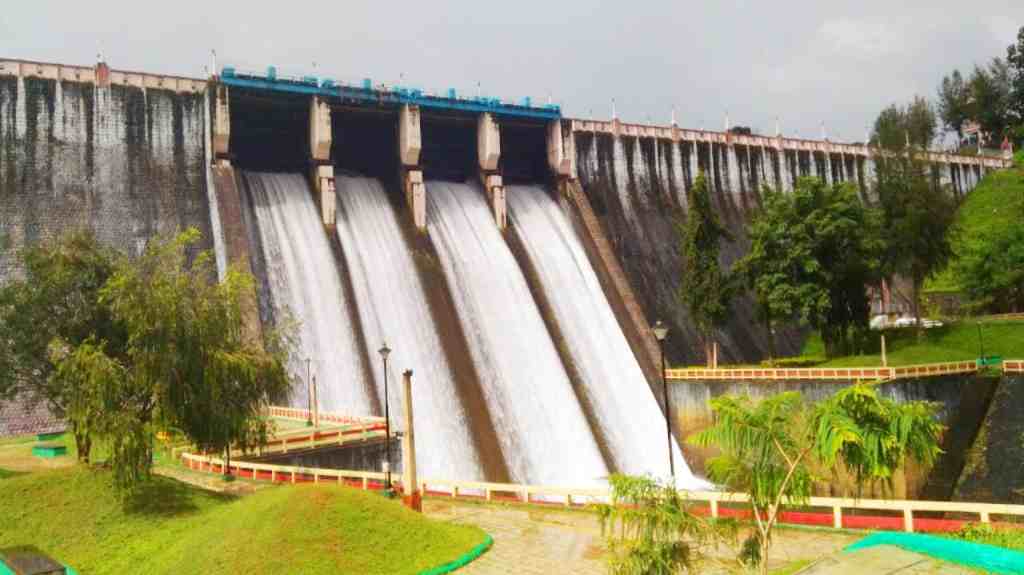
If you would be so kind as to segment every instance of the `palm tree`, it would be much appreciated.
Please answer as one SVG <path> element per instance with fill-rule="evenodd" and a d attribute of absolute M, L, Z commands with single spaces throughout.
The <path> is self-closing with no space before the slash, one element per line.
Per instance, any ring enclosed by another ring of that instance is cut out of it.
<path fill-rule="evenodd" d="M 691 436 L 688 442 L 701 447 L 717 447 L 722 454 L 709 460 L 707 470 L 711 480 L 730 490 L 748 493 L 756 528 L 745 548 L 751 551 L 751 559 L 759 565 L 759 572 L 765 575 L 772 531 L 784 506 L 806 504 L 812 493 L 814 479 L 812 469 L 844 469 L 854 477 L 859 489 L 865 482 L 890 481 L 907 456 L 925 465 L 931 465 L 941 451 L 938 446 L 942 426 L 935 420 L 936 406 L 925 402 L 900 403 L 879 397 L 874 386 L 859 384 L 841 390 L 830 398 L 815 404 L 807 404 L 798 392 L 786 392 L 755 402 L 747 397 L 722 396 L 711 401 L 716 420 L 713 425 Z"/>

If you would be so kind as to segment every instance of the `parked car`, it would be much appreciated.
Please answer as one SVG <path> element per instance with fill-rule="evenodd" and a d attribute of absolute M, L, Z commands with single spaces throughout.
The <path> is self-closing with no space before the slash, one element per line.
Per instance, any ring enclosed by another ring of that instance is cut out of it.
<path fill-rule="evenodd" d="M 911 317 L 900 317 L 893 322 L 893 327 L 899 328 L 914 327 L 916 324 L 915 318 Z M 941 327 L 943 324 L 941 321 L 922 318 L 921 323 L 922 327 L 929 328 Z"/>

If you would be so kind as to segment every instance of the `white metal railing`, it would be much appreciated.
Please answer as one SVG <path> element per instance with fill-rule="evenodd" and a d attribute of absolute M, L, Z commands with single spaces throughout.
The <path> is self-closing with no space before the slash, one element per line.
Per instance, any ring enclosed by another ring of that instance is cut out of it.
<path fill-rule="evenodd" d="M 887 380 L 931 376 L 971 373 L 978 371 L 977 361 L 954 362 L 888 367 L 821 368 L 817 367 L 805 368 L 691 368 L 666 370 L 666 377 L 670 380 L 837 380 L 847 381 L 869 379 Z"/>
<path fill-rule="evenodd" d="M 895 518 L 906 532 L 915 531 L 915 523 L 931 519 L 915 518 L 915 513 L 957 513 L 976 516 L 981 523 L 990 523 L 993 516 L 1024 517 L 1024 505 L 936 501 L 863 499 L 824 497 L 811 497 L 803 507 L 831 510 L 832 527 L 839 528 L 844 526 L 844 510 L 872 510 L 901 513 Z M 567 506 L 598 502 L 610 503 L 610 491 L 601 487 L 550 486 L 436 479 L 421 479 L 418 486 L 423 493 L 444 494 L 454 498 L 467 497 L 489 501 L 500 498 L 505 494 L 513 495 L 512 499 L 527 503 L 559 501 Z M 362 489 L 381 488 L 387 476 L 380 472 L 343 470 L 233 461 L 229 468 L 240 476 L 260 480 L 321 483 L 328 482 L 343 484 L 347 480 L 361 485 Z M 711 517 L 719 517 L 728 513 L 722 508 L 722 504 L 741 504 L 749 502 L 749 496 L 742 493 L 707 491 L 682 491 L 689 501 L 708 503 Z M 192 469 L 222 472 L 224 463 L 222 459 L 183 452 L 182 459 Z M 401 486 L 401 474 L 394 474 L 392 486 Z"/>
<path fill-rule="evenodd" d="M 384 423 L 384 418 L 375 416 L 354 416 L 321 411 L 316 414 L 321 423 L 326 422 L 336 424 L 359 424 L 380 423 Z M 295 408 L 282 406 L 268 406 L 263 411 L 265 416 L 275 418 L 299 421 L 312 421 L 314 413 L 306 409 Z"/>

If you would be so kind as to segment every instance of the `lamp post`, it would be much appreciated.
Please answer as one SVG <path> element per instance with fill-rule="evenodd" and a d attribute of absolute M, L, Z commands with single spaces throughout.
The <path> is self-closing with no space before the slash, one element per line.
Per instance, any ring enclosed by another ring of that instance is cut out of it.
<path fill-rule="evenodd" d="M 670 418 L 670 404 L 667 392 L 666 366 L 665 362 L 664 343 L 669 331 L 668 327 L 659 319 L 653 327 L 654 334 L 658 342 L 661 359 L 661 375 L 663 386 L 664 408 L 670 468 L 673 484 L 675 483 L 674 465 L 674 461 L 672 449 L 672 442 Z"/>
<path fill-rule="evenodd" d="M 311 358 L 306 358 L 307 368 L 307 419 L 306 426 L 313 426 L 312 417 L 313 408 L 312 403 L 312 386 L 310 374 L 311 374 Z"/>
<path fill-rule="evenodd" d="M 391 480 L 390 462 L 391 458 L 390 447 L 391 440 L 389 414 L 388 389 L 388 357 L 392 350 L 387 346 L 386 341 L 378 351 L 381 356 L 383 361 L 384 377 L 384 391 L 386 439 L 385 445 L 386 449 L 385 472 L 386 490 L 390 491 L 392 485 Z"/>

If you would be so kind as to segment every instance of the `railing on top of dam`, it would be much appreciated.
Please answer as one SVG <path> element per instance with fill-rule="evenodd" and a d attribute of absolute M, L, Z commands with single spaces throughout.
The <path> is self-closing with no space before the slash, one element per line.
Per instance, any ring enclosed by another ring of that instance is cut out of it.
<path fill-rule="evenodd" d="M 979 371 L 978 362 L 973 361 L 965 361 L 890 367 L 821 368 L 817 367 L 803 368 L 691 368 L 666 370 L 667 380 L 684 381 L 719 380 L 744 381 L 822 380 L 844 381 L 867 380 L 885 380 L 904 379 L 944 375 L 967 374 Z M 1007 370 L 1007 364 L 1012 362 L 1004 362 L 1003 369 Z"/>
<path fill-rule="evenodd" d="M 150 89 L 162 89 L 187 93 L 203 93 L 208 83 L 204 80 L 178 76 L 108 69 L 101 66 L 91 67 L 8 59 L 0 59 L 0 76 L 32 77 L 52 80 L 99 84 L 105 83 Z M 105 73 L 107 78 L 101 78 Z"/>
<path fill-rule="evenodd" d="M 560 106 L 553 104 L 538 106 L 533 104 L 531 98 L 524 98 L 521 103 L 512 103 L 496 98 L 479 96 L 471 97 L 460 96 L 454 88 L 443 94 L 430 94 L 416 88 L 396 86 L 373 85 L 371 79 L 364 79 L 363 84 L 353 85 L 332 79 L 313 76 L 290 77 L 278 75 L 275 67 L 271 66 L 263 73 L 236 70 L 232 67 L 224 67 L 219 81 L 225 85 L 243 88 L 313 95 L 375 105 L 411 105 L 427 108 L 543 119 L 556 120 L 561 117 Z"/>
<path fill-rule="evenodd" d="M 876 153 L 867 144 L 854 144 L 833 142 L 825 140 L 811 140 L 778 136 L 775 137 L 689 129 L 676 126 L 663 126 L 628 123 L 612 120 L 567 119 L 570 129 L 574 133 L 604 133 L 618 136 L 639 137 L 679 141 L 725 144 L 796 151 L 819 152 L 836 155 L 844 155 L 862 157 L 870 157 Z M 1012 166 L 1012 158 L 1001 158 L 963 155 L 940 151 L 930 151 L 925 154 L 925 160 L 932 163 L 975 165 L 990 168 L 1004 168 Z"/>

